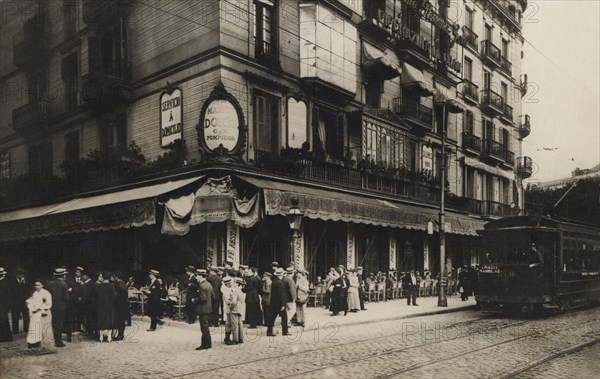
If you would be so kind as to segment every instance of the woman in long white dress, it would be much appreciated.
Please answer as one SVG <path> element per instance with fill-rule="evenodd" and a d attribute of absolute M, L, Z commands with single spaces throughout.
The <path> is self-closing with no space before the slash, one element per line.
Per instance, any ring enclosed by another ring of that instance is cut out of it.
<path fill-rule="evenodd" d="M 45 350 L 53 350 L 54 342 L 52 326 L 52 318 L 50 310 L 52 306 L 52 297 L 50 293 L 43 288 L 43 284 L 39 281 L 35 281 L 35 290 L 30 298 L 26 301 L 29 312 L 30 320 L 28 334 L 26 340 L 29 348 L 33 349 L 42 348 Z"/>
<path fill-rule="evenodd" d="M 348 277 L 349 281 L 348 298 L 348 309 L 352 312 L 356 312 L 360 309 L 359 286 L 359 280 L 357 276 L 355 271 L 353 270 Z"/>

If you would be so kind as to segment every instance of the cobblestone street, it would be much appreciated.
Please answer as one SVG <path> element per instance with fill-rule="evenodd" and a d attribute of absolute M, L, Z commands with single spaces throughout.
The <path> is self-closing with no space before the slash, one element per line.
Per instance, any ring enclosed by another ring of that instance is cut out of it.
<path fill-rule="evenodd" d="M 247 330 L 244 345 L 227 346 L 222 343 L 224 329 L 213 329 L 213 349 L 199 352 L 193 349 L 199 345 L 200 335 L 198 326 L 169 327 L 164 326 L 154 333 L 146 333 L 147 323 L 137 322 L 127 330 L 128 336 L 124 342 L 102 343 L 80 339 L 54 354 L 41 356 L 11 355 L 3 350 L 1 378 L 31 378 L 35 377 L 58 378 L 73 377 L 132 378 L 200 377 L 207 374 L 214 378 L 251 377 L 270 377 L 324 378 L 343 377 L 477 378 L 522 377 L 530 378 L 565 377 L 593 378 L 599 370 L 600 307 L 564 314 L 532 319 L 509 317 L 486 314 L 470 309 L 451 313 L 347 325 L 336 323 L 343 315 L 324 324 L 318 323 L 310 330 L 291 329 L 292 336 L 265 337 L 265 329 Z"/>

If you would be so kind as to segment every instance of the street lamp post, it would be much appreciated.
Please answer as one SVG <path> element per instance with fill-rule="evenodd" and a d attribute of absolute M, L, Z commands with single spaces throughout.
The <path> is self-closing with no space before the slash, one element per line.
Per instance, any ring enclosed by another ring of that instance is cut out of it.
<path fill-rule="evenodd" d="M 303 215 L 298 206 L 298 199 L 292 199 L 291 202 L 292 205 L 287 215 L 286 215 L 290 228 L 292 232 L 291 251 L 290 257 L 291 263 L 296 269 L 299 269 L 299 257 L 296 253 L 298 242 L 300 236 L 301 224 Z"/>
<path fill-rule="evenodd" d="M 447 285 L 446 280 L 447 280 L 446 276 L 445 237 L 445 200 L 446 154 L 445 150 L 446 134 L 446 101 L 443 102 L 442 125 L 442 133 L 441 140 L 442 160 L 440 169 L 441 183 L 439 217 L 440 259 L 440 288 L 438 294 L 438 306 L 443 307 L 447 307 L 446 287 Z"/>

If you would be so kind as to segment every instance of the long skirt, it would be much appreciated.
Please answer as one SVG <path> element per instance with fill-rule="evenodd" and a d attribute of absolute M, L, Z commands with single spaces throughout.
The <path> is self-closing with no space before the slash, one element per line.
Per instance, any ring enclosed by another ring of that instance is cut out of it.
<path fill-rule="evenodd" d="M 41 316 L 43 312 L 39 311 L 30 315 L 30 321 L 28 333 L 26 341 L 29 344 L 33 344 L 41 342 L 41 347 L 47 349 L 54 349 L 54 339 L 52 325 L 52 316 L 49 310 L 45 316 Z"/>
<path fill-rule="evenodd" d="M 360 300 L 359 296 L 358 289 L 353 287 L 348 290 L 348 309 L 351 310 L 357 310 L 361 308 L 360 305 Z"/>

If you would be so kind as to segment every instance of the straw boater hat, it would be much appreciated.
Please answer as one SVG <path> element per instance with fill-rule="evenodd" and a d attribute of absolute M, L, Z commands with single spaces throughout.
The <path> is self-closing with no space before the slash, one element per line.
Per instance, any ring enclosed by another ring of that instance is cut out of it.
<path fill-rule="evenodd" d="M 284 276 L 284 271 L 283 269 L 278 267 L 275 271 L 274 274 L 276 277 L 280 278 Z"/>
<path fill-rule="evenodd" d="M 277 261 L 273 261 L 271 264 L 272 267 L 279 267 L 279 263 Z"/>
<path fill-rule="evenodd" d="M 160 274 L 158 270 L 151 269 L 149 272 L 149 274 L 151 274 L 157 277 L 161 275 Z"/>
<path fill-rule="evenodd" d="M 231 283 L 232 279 L 232 278 L 228 276 L 224 278 L 223 278 L 222 282 L 223 284 L 227 284 Z"/>
<path fill-rule="evenodd" d="M 204 269 L 197 269 L 196 272 L 197 275 L 206 276 L 208 275 L 207 271 Z"/>
<path fill-rule="evenodd" d="M 65 268 L 56 268 L 53 274 L 55 276 L 62 276 L 67 274 L 67 272 Z"/>
<path fill-rule="evenodd" d="M 266 271 L 262 274 L 270 277 L 273 275 L 269 272 L 267 271 Z"/>
<path fill-rule="evenodd" d="M 0 275 L 6 275 L 7 273 L 7 272 L 4 268 L 0 267 Z"/>
<path fill-rule="evenodd" d="M 236 277 L 235 280 L 236 283 L 242 285 L 245 283 L 244 279 L 240 278 L 241 277 Z"/>
<path fill-rule="evenodd" d="M 293 274 L 294 272 L 294 268 L 292 267 L 288 267 L 286 270 L 287 274 Z"/>
<path fill-rule="evenodd" d="M 242 270 L 244 270 L 248 268 L 248 266 L 246 265 L 239 265 L 239 269 Z"/>
<path fill-rule="evenodd" d="M 76 271 L 80 271 L 82 273 L 84 272 L 84 268 L 80 266 L 77 266 L 76 269 Z"/>

